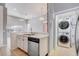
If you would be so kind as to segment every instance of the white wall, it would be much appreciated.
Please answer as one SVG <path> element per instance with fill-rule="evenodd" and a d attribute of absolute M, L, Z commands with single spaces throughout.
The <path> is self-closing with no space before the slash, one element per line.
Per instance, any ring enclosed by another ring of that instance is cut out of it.
<path fill-rule="evenodd" d="M 0 47 L 7 44 L 4 44 L 7 42 L 6 35 L 7 37 L 6 33 L 6 29 L 7 19 L 7 11 L 5 7 L 1 6 L 0 7 Z"/>
<path fill-rule="evenodd" d="M 48 48 L 49 46 L 49 51 L 51 51 L 53 49 L 54 45 L 54 34 L 55 36 L 54 32 L 55 34 L 54 29 L 55 24 L 53 23 L 55 23 L 54 20 L 53 16 L 54 10 L 54 4 L 48 4 L 48 12 L 47 16 L 48 26 L 48 31 L 49 37 L 49 41 L 48 45 L 49 43 Z"/>
<path fill-rule="evenodd" d="M 29 23 L 31 27 L 33 32 L 43 32 L 43 23 L 38 19 L 33 19 L 29 20 Z M 30 29 L 30 31 L 31 31 L 31 30 Z"/>
<path fill-rule="evenodd" d="M 68 9 L 73 8 L 79 6 L 79 3 L 54 3 L 54 12 L 62 11 Z M 52 6 L 51 5 L 51 7 L 52 7 Z"/>
<path fill-rule="evenodd" d="M 26 32 L 27 31 L 27 27 L 25 26 L 27 26 L 27 22 L 25 21 L 20 21 L 25 19 L 23 19 L 11 16 L 7 16 L 7 28 L 10 29 L 22 32 Z M 21 26 L 17 28 L 12 28 L 12 26 Z"/>
<path fill-rule="evenodd" d="M 18 21 L 22 19 L 14 17 L 11 16 L 6 17 L 8 18 L 7 23 L 7 27 L 10 28 L 12 28 L 10 27 L 17 25 L 15 26 L 19 25 L 17 26 L 21 26 L 23 27 L 18 30 L 18 31 L 22 32 L 21 31 L 27 32 L 31 32 L 31 27 L 32 29 L 32 31 L 35 32 L 43 32 L 43 23 L 38 19 L 31 19 L 25 22 L 26 21 Z M 27 24 L 30 24 L 30 27 L 28 27 L 29 25 Z"/>

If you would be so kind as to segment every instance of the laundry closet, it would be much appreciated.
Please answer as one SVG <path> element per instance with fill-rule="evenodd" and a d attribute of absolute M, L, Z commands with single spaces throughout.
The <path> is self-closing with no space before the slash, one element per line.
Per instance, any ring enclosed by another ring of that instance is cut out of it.
<path fill-rule="evenodd" d="M 68 12 L 68 10 L 64 12 L 60 12 L 59 14 L 56 14 L 56 19 L 55 24 L 56 22 L 55 26 L 56 24 L 55 30 L 56 28 L 55 34 L 56 32 L 55 36 L 56 40 L 54 41 L 56 42 L 55 45 L 55 50 L 60 51 L 61 51 L 60 55 L 69 55 L 67 56 L 71 55 L 75 55 L 73 56 L 78 55 L 78 51 L 79 45 L 78 43 L 79 39 L 78 41 L 79 37 L 78 38 L 79 34 L 78 36 L 79 31 L 78 33 L 79 29 L 78 31 L 79 27 L 77 26 L 79 26 L 78 22 L 79 23 L 78 19 L 79 20 L 78 8 L 77 10 L 73 10 L 73 8 L 70 12 L 70 9 Z"/>

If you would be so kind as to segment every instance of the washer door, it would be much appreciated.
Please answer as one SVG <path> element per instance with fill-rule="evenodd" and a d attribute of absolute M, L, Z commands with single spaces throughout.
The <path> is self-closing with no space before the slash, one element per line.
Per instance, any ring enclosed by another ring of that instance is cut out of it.
<path fill-rule="evenodd" d="M 61 21 L 59 24 L 59 28 L 63 29 L 67 29 L 69 26 L 69 22 L 67 21 Z"/>
<path fill-rule="evenodd" d="M 69 42 L 69 38 L 67 36 L 63 35 L 62 34 L 59 38 L 59 42 L 65 44 L 67 44 Z"/>

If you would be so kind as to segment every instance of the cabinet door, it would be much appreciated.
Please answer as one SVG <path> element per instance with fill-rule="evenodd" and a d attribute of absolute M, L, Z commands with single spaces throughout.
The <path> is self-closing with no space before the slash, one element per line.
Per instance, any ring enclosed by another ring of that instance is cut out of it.
<path fill-rule="evenodd" d="M 24 48 L 24 39 L 23 38 L 21 39 L 19 44 L 21 49 L 23 50 Z"/>
<path fill-rule="evenodd" d="M 17 47 L 20 47 L 20 39 L 17 39 Z"/>
<path fill-rule="evenodd" d="M 23 40 L 22 36 L 19 36 L 17 40 L 17 46 L 22 49 L 23 49 Z"/>
<path fill-rule="evenodd" d="M 28 38 L 26 37 L 24 37 L 24 51 L 27 52 L 28 52 Z"/>
<path fill-rule="evenodd" d="M 18 34 L 16 38 L 17 40 L 17 47 L 20 47 L 21 39 L 19 35 Z"/>

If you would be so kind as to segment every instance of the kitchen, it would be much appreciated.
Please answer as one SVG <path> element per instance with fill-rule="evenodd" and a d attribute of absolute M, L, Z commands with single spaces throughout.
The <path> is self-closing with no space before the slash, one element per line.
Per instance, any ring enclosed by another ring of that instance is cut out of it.
<path fill-rule="evenodd" d="M 43 3 L 39 4 L 41 3 L 37 4 L 30 4 L 32 3 L 26 4 L 28 3 L 24 4 L 20 3 L 19 4 L 15 3 L 7 3 L 6 5 L 8 14 L 7 19 L 7 46 L 9 51 L 8 53 L 7 51 L 8 55 L 14 55 L 12 56 L 16 55 L 15 56 L 17 55 L 18 56 L 23 54 L 19 54 L 21 53 L 16 51 L 20 50 L 22 52 L 26 53 L 22 55 L 35 56 L 43 56 L 48 55 L 48 34 L 47 30 L 48 32 L 47 27 L 47 4 L 41 4 Z"/>

